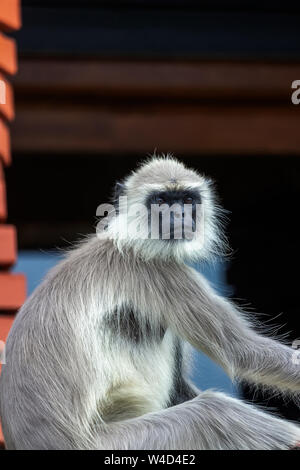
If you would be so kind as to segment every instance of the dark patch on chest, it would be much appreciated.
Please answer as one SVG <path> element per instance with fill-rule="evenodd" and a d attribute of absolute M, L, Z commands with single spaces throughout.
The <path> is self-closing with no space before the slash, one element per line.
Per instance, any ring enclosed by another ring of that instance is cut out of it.
<path fill-rule="evenodd" d="M 152 325 L 149 320 L 143 319 L 141 315 L 128 305 L 124 305 L 116 309 L 111 313 L 106 315 L 105 320 L 105 327 L 110 329 L 112 333 L 120 338 L 136 344 L 154 342 L 160 342 L 164 337 L 166 329 L 160 324 Z"/>

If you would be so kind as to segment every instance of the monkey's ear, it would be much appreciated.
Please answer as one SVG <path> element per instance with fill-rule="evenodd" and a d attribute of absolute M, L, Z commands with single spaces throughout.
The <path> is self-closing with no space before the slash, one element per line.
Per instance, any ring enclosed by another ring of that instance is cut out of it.
<path fill-rule="evenodd" d="M 114 190 L 113 198 L 115 202 L 118 202 L 119 197 L 123 195 L 124 195 L 125 189 L 125 184 L 121 182 L 116 182 Z"/>

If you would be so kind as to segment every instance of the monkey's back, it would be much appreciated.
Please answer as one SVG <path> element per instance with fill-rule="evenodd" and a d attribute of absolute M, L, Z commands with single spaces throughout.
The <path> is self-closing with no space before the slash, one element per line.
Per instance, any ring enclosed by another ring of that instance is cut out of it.
<path fill-rule="evenodd" d="M 149 312 L 147 305 L 147 272 L 142 263 L 133 265 L 129 256 L 121 256 L 109 240 L 100 240 L 94 237 L 68 253 L 65 259 L 54 268 L 26 302 L 19 312 L 9 335 L 6 346 L 6 360 L 0 380 L 0 400 L 2 424 L 7 448 L 91 448 L 94 444 L 94 429 L 101 422 L 109 422 L 133 417 L 168 406 L 174 379 L 174 350 L 175 338 L 156 318 L 155 312 Z"/>

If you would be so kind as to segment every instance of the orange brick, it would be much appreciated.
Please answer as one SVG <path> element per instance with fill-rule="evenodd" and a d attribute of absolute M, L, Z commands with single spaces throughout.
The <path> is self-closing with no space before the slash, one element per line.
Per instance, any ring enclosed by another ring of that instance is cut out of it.
<path fill-rule="evenodd" d="M 5 266 L 9 266 L 13 265 L 16 261 L 17 243 L 16 231 L 14 226 L 10 225 L 0 225 L 0 265 Z"/>
<path fill-rule="evenodd" d="M 17 56 L 16 45 L 15 41 L 11 38 L 7 37 L 0 32 L 0 69 L 9 74 L 15 74 L 17 71 Z"/>
<path fill-rule="evenodd" d="M 0 114 L 6 119 L 10 121 L 14 118 L 14 106 L 13 89 L 10 83 L 6 80 L 4 76 L 0 73 Z"/>
<path fill-rule="evenodd" d="M 14 312 L 20 308 L 24 302 L 26 297 L 26 280 L 24 275 L 20 274 L 0 273 L 0 311 L 10 311 Z"/>
<path fill-rule="evenodd" d="M 0 117 L 0 157 L 5 165 L 9 165 L 11 161 L 10 139 L 10 135 L 8 127 Z"/>
<path fill-rule="evenodd" d="M 20 0 L 1 0 L 0 9 L 0 26 L 2 29 L 15 30 L 21 28 L 21 15 Z"/>
<path fill-rule="evenodd" d="M 0 222 L 5 220 L 7 216 L 6 196 L 6 188 L 5 184 L 4 173 L 1 160 L 0 161 Z"/>

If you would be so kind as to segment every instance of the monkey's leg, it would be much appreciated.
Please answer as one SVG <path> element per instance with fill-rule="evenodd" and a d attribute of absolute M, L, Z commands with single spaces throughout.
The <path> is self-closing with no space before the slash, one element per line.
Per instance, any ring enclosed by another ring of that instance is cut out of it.
<path fill-rule="evenodd" d="M 195 450 L 214 449 L 243 449 L 256 450 L 289 449 L 296 445 L 300 438 L 300 428 L 288 422 L 268 414 L 253 406 L 220 393 L 206 391 L 191 401 L 159 412 L 152 413 L 133 419 L 117 423 L 108 424 L 100 431 L 97 440 L 97 448 L 114 450 L 135 449 L 159 450 L 172 449 L 176 450 L 183 449 Z"/>

